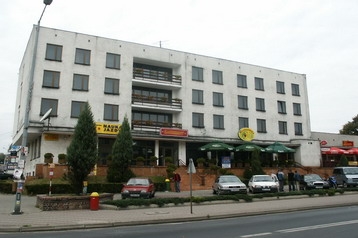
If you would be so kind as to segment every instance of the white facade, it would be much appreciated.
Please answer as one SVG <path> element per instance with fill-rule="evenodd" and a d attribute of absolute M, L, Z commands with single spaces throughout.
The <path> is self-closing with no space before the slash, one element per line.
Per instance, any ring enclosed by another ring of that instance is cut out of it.
<path fill-rule="evenodd" d="M 31 107 L 29 114 L 30 122 L 28 143 L 29 153 L 26 159 L 26 172 L 33 175 L 36 163 L 43 163 L 43 155 L 48 152 L 54 153 L 56 163 L 58 154 L 65 153 L 78 118 L 73 116 L 71 111 L 74 102 L 89 102 L 96 122 L 103 123 L 120 124 L 126 115 L 132 124 L 132 138 L 142 142 L 150 140 L 147 152 L 157 156 L 172 156 L 183 163 L 196 154 L 190 143 L 206 143 L 217 140 L 234 145 L 238 145 L 244 142 L 238 138 L 239 118 L 247 119 L 248 127 L 255 131 L 254 143 L 265 146 L 278 141 L 296 150 L 294 157 L 295 161 L 305 166 L 319 166 L 319 143 L 311 138 L 309 108 L 306 78 L 304 74 L 295 73 L 216 58 L 95 36 L 41 27 L 39 34 Z M 21 145 L 25 109 L 36 31 L 34 26 L 20 67 L 16 107 L 13 144 Z M 134 99 L 136 89 L 145 94 L 157 91 L 157 95 L 169 95 L 169 100 L 161 103 L 158 96 L 155 103 L 145 100 L 139 102 Z M 45 110 L 44 99 L 52 99 L 57 101 L 57 110 L 52 112 L 50 121 L 39 122 Z M 158 131 L 163 127 L 175 127 L 188 131 L 188 137 L 161 136 Z M 44 86 L 44 71 L 59 72 L 59 85 L 52 87 Z M 105 94 L 105 78 L 119 79 L 119 94 Z M 75 63 L 76 49 L 90 50 L 90 61 L 88 65 Z M 49 44 L 59 46 L 62 50 L 61 60 L 45 59 Z M 88 88 L 81 90 L 74 90 L 74 74 L 88 76 Z M 105 104 L 118 107 L 117 119 L 111 120 L 104 119 L 105 111 Z M 120 69 L 106 67 L 108 53 L 120 56 Z M 147 116 L 157 118 L 153 126 L 146 125 L 144 121 L 133 118 L 134 112 L 143 118 Z M 202 69 L 202 81 L 192 80 L 193 67 Z M 203 103 L 193 103 L 193 89 L 202 92 Z M 193 125 L 193 112 L 203 115 L 203 125 Z M 239 109 L 239 95 L 247 98 L 247 108 Z M 246 76 L 246 87 L 238 87 L 238 75 Z M 220 128 L 214 128 L 214 114 L 223 119 L 223 124 L 218 123 Z M 222 82 L 213 83 L 213 71 L 222 75 Z M 263 88 L 259 90 L 255 89 L 255 78 L 262 79 Z M 266 130 L 258 131 L 257 119 L 265 122 Z M 105 148 L 106 139 L 113 139 L 116 135 L 99 135 L 103 140 L 103 148 Z M 213 105 L 213 94 L 219 95 L 219 105 Z M 146 72 L 157 74 L 140 76 L 144 71 L 136 69 L 142 65 Z M 257 99 L 264 103 L 264 107 L 257 111 Z M 292 85 L 299 89 L 299 93 L 293 96 Z M 279 132 L 279 122 L 286 126 L 283 131 Z M 299 107 L 299 113 L 294 113 L 293 103 Z M 279 114 L 278 104 L 283 105 L 283 110 Z M 103 156 L 107 155 L 109 148 L 103 150 Z M 174 99 L 178 99 L 179 105 L 173 104 Z M 295 130 L 295 122 L 299 130 Z M 282 86 L 279 91 L 278 84 Z"/>

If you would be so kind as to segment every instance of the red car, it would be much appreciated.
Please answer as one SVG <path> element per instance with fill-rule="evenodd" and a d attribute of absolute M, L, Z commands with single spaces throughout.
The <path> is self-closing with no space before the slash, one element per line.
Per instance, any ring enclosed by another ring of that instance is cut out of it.
<path fill-rule="evenodd" d="M 145 178 L 135 177 L 137 178 L 132 178 L 125 184 L 124 185 L 121 192 L 122 199 L 131 198 L 150 198 L 154 197 L 155 193 L 155 187 L 153 182 L 149 178 Z"/>

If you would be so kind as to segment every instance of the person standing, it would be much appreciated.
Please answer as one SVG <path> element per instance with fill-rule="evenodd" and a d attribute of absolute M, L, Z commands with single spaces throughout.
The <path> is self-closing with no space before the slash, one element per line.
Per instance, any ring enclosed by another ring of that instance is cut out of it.
<path fill-rule="evenodd" d="M 292 170 L 289 170 L 288 175 L 288 179 L 289 191 L 295 191 L 295 187 L 294 172 L 293 174 Z"/>
<path fill-rule="evenodd" d="M 285 177 L 284 179 L 284 174 L 282 170 L 283 169 L 279 169 L 278 174 L 277 172 L 277 177 L 279 181 L 279 191 L 282 192 L 284 191 L 284 181 Z"/>
<path fill-rule="evenodd" d="M 297 190 L 298 192 L 300 190 L 300 186 L 299 181 L 300 183 L 300 177 L 301 179 L 300 175 L 297 170 L 295 170 L 294 177 L 294 179 Z"/>
<path fill-rule="evenodd" d="M 174 179 L 175 186 L 175 190 L 176 192 L 180 192 L 180 188 L 181 176 L 177 173 L 175 173 L 174 176 L 173 181 Z"/>

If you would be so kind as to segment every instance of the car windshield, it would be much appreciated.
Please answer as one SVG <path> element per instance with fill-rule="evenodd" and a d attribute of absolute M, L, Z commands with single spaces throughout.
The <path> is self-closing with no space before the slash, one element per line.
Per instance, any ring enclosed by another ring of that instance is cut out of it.
<path fill-rule="evenodd" d="M 323 179 L 318 175 L 316 174 L 308 174 L 310 175 L 305 175 L 305 178 L 303 178 L 307 181 L 319 181 Z"/>
<path fill-rule="evenodd" d="M 127 184 L 128 185 L 149 185 L 149 181 L 147 179 L 143 179 L 133 178 L 129 180 Z"/>
<path fill-rule="evenodd" d="M 257 182 L 271 182 L 274 180 L 270 177 L 272 176 L 268 176 L 269 175 L 265 176 L 258 176 L 254 177 L 254 181 Z"/>
<path fill-rule="evenodd" d="M 237 182 L 241 182 L 241 180 L 237 177 L 233 176 L 230 176 L 226 177 L 220 177 L 219 182 L 222 183 L 228 183 Z"/>
<path fill-rule="evenodd" d="M 354 167 L 350 168 L 344 168 L 344 173 L 348 175 L 350 174 L 350 175 L 354 174 L 358 174 L 358 168 L 357 167 Z"/>

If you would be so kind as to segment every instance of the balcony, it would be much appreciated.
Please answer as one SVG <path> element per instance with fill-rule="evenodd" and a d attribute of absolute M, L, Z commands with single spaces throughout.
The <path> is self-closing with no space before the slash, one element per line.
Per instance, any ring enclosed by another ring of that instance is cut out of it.
<path fill-rule="evenodd" d="M 139 131 L 147 131 L 158 132 L 159 134 L 160 128 L 164 127 L 169 128 L 173 128 L 182 129 L 182 124 L 180 123 L 178 123 L 162 122 L 147 120 L 148 121 L 138 120 L 132 120 L 131 122 L 132 130 Z"/>
<path fill-rule="evenodd" d="M 133 85 L 143 86 L 144 85 L 149 84 L 153 84 L 160 88 L 181 88 L 182 81 L 182 77 L 179 75 L 174 75 L 167 72 L 135 67 L 134 69 L 133 67 Z"/>
<path fill-rule="evenodd" d="M 182 110 L 182 100 L 177 98 L 171 99 L 170 99 L 166 97 L 160 97 L 162 98 L 151 96 L 146 96 L 137 94 L 133 94 L 132 97 L 132 108 L 135 109 L 139 109 L 141 108 L 146 110 L 155 111 L 179 112 L 183 111 Z"/>

